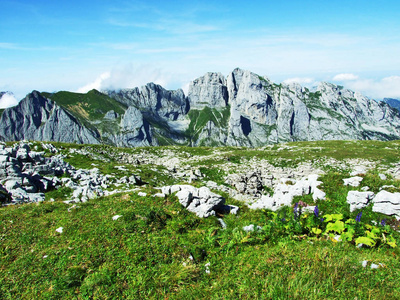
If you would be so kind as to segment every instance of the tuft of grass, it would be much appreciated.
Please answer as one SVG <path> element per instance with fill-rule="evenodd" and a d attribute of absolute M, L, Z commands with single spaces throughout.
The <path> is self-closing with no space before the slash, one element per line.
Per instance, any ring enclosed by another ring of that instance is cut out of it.
<path fill-rule="evenodd" d="M 205 180 L 210 180 L 215 182 L 219 184 L 225 184 L 225 180 L 226 174 L 222 169 L 216 167 L 212 168 L 206 167 L 200 167 L 199 169 L 201 173 L 205 175 Z"/>

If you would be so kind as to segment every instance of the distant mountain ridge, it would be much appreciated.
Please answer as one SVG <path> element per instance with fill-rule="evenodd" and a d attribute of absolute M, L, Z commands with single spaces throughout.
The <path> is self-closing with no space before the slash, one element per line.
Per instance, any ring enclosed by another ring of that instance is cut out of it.
<path fill-rule="evenodd" d="M 391 106 L 391 107 L 397 109 L 400 113 L 400 100 L 398 99 L 388 98 L 384 98 L 383 101 L 384 102 Z"/>
<path fill-rule="evenodd" d="M 297 84 L 275 84 L 267 78 L 245 70 L 235 69 L 226 77 L 219 73 L 210 72 L 192 81 L 187 96 L 181 89 L 170 91 L 152 82 L 139 88 L 105 91 L 101 92 L 94 90 L 84 94 L 68 92 L 46 93 L 32 92 L 15 107 L 5 109 L 0 119 L 0 139 L 7 141 L 24 139 L 84 143 L 102 143 L 128 147 L 133 146 L 165 145 L 216 146 L 261 146 L 273 143 L 292 141 L 363 139 L 387 140 L 400 139 L 400 113 L 384 102 L 377 102 L 359 94 L 330 83 L 320 83 L 314 92 Z"/>

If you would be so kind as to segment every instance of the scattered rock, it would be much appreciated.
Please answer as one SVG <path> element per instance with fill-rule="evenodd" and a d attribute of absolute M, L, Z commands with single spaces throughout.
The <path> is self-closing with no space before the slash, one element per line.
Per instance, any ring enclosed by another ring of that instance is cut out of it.
<path fill-rule="evenodd" d="M 365 166 L 356 164 L 353 168 L 353 170 L 350 174 L 350 176 L 355 176 L 360 174 L 364 174 L 368 171 L 367 170 Z"/>
<path fill-rule="evenodd" d="M 278 209 L 283 206 L 290 206 L 292 202 L 294 196 L 300 196 L 307 195 L 311 193 L 313 196 L 314 201 L 319 200 L 325 200 L 325 193 L 317 188 L 322 182 L 318 181 L 318 175 L 312 174 L 305 178 L 303 178 L 297 181 L 293 180 L 286 179 L 282 179 L 282 183 L 278 184 L 275 189 L 273 196 L 267 195 L 263 195 L 260 199 L 249 205 L 250 209 L 269 209 L 274 211 Z"/>
<path fill-rule="evenodd" d="M 205 266 L 205 272 L 208 274 L 210 274 L 210 268 L 209 270 L 210 264 L 211 263 L 206 263 Z"/>
<path fill-rule="evenodd" d="M 371 262 L 370 267 L 372 269 L 378 269 L 379 267 L 383 267 L 385 266 L 381 263 L 377 264 Z M 368 260 L 365 260 L 361 262 L 363 268 L 366 268 L 367 267 L 369 262 Z"/>
<path fill-rule="evenodd" d="M 27 142 L 22 142 L 15 144 L 12 148 L 1 145 L 0 165 L 1 175 L 0 183 L 1 187 L 0 199 L 2 203 L 11 204 L 30 202 L 40 202 L 45 200 L 44 193 L 60 186 L 59 181 L 55 180 L 51 176 L 55 176 L 61 174 L 70 167 L 57 156 L 49 158 L 45 158 L 42 152 L 31 151 L 30 146 Z"/>
<path fill-rule="evenodd" d="M 350 185 L 348 186 L 358 187 L 363 179 L 363 177 L 355 176 L 356 177 L 346 178 L 348 179 L 343 179 L 344 185 Z"/>
<path fill-rule="evenodd" d="M 186 208 L 190 211 L 195 213 L 199 217 L 208 217 L 217 214 L 215 212 L 224 211 L 225 207 L 225 198 L 219 195 L 212 192 L 206 187 L 196 188 L 190 185 L 175 185 L 167 187 L 162 187 L 161 189 L 164 194 L 172 194 L 176 192 L 176 196 L 178 197 L 180 203 Z"/>
<path fill-rule="evenodd" d="M 393 188 L 397 188 L 393 185 L 384 185 L 380 187 L 380 190 L 383 190 Z"/>
<path fill-rule="evenodd" d="M 167 196 L 163 193 L 157 193 L 153 195 L 153 197 L 164 198 Z"/>
<path fill-rule="evenodd" d="M 222 229 L 226 229 L 227 227 L 226 223 L 224 222 L 222 218 L 218 218 L 218 220 L 221 225 Z"/>
<path fill-rule="evenodd" d="M 244 175 L 234 174 L 229 175 L 225 182 L 230 185 L 236 188 L 239 193 L 254 196 L 261 196 L 263 189 L 263 185 L 260 171 L 255 172 L 250 172 Z"/>
<path fill-rule="evenodd" d="M 346 202 L 350 204 L 350 212 L 352 212 L 358 209 L 362 209 L 362 208 L 366 207 L 373 198 L 376 195 L 372 192 L 369 192 L 349 191 L 346 200 L 348 201 Z"/>
<path fill-rule="evenodd" d="M 363 267 L 364 269 L 367 265 L 368 263 L 368 260 L 363 260 L 361 263 L 361 264 Z"/>
<path fill-rule="evenodd" d="M 380 172 L 379 176 L 381 180 L 387 180 L 387 176 L 385 174 L 381 174 Z"/>
<path fill-rule="evenodd" d="M 13 204 L 29 202 L 40 202 L 45 200 L 44 193 L 63 186 L 69 187 L 73 190 L 72 199 L 67 201 L 73 203 L 82 202 L 102 196 L 106 194 L 103 189 L 107 189 L 114 180 L 113 176 L 109 175 L 102 175 L 97 167 L 89 170 L 80 169 L 76 169 L 64 161 L 63 156 L 58 154 L 50 157 L 45 157 L 43 152 L 36 152 L 31 150 L 29 142 L 20 142 L 11 147 L 7 147 L 3 144 L 0 144 L 0 202 L 4 204 Z M 119 183 L 116 179 L 115 183 L 136 184 L 142 184 L 140 176 L 132 175 L 130 177 L 121 178 Z M 53 153 L 59 152 L 53 145 L 42 143 L 42 147 L 49 150 Z M 68 176 L 61 179 L 57 177 L 64 174 Z M 71 148 L 72 152 L 79 151 Z"/>
<path fill-rule="evenodd" d="M 251 225 L 245 226 L 244 225 L 243 230 L 247 232 L 250 232 L 255 230 L 256 229 L 257 231 L 262 230 L 262 227 L 258 226 L 256 228 L 254 224 L 249 224 Z"/>
<path fill-rule="evenodd" d="M 186 208 L 187 208 L 192 201 L 193 199 L 193 193 L 188 190 L 181 190 L 176 193 L 176 197 L 178 197 L 180 203 Z"/>
<path fill-rule="evenodd" d="M 75 204 L 73 205 L 66 210 L 69 212 L 71 212 L 72 209 L 75 209 L 79 207 Z M 54 199 L 53 200 L 54 202 Z"/>
<path fill-rule="evenodd" d="M 378 269 L 379 267 L 379 265 L 372 263 L 371 262 L 370 268 L 373 269 Z"/>

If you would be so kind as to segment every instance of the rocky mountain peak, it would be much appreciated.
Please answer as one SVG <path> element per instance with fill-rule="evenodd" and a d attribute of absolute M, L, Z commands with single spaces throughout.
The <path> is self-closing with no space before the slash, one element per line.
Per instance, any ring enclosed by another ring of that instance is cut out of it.
<path fill-rule="evenodd" d="M 64 92 L 60 95 L 43 93 L 34 90 L 18 106 L 4 110 L 0 122 L 0 137 L 6 141 L 23 139 L 40 140 L 49 140 L 84 143 L 107 143 L 119 146 L 169 145 L 248 146 L 261 146 L 272 143 L 295 141 L 359 139 L 376 139 L 383 140 L 400 139 L 400 114 L 383 102 L 379 103 L 360 94 L 331 83 L 322 82 L 312 91 L 296 83 L 278 84 L 247 70 L 236 68 L 225 78 L 221 73 L 210 72 L 190 82 L 187 98 L 182 90 L 167 90 L 158 84 L 150 83 L 138 88 L 102 92 L 92 91 L 85 95 Z M 90 98 L 90 102 L 86 102 L 85 98 Z"/>
<path fill-rule="evenodd" d="M 206 106 L 214 108 L 215 107 L 226 107 L 228 104 L 228 95 L 225 77 L 221 73 L 217 73 L 209 72 L 203 76 L 191 82 L 189 86 L 188 97 L 189 104 L 192 109 L 201 109 Z"/>

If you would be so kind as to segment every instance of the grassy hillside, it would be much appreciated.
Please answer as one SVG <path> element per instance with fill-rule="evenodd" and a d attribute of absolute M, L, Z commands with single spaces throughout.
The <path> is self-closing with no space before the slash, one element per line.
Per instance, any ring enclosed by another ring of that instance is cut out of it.
<path fill-rule="evenodd" d="M 113 110 L 119 114 L 123 114 L 127 108 L 115 100 L 103 94 L 96 90 L 92 90 L 85 94 L 63 91 L 52 94 L 42 93 L 47 97 L 54 101 L 61 106 L 65 108 L 80 119 L 92 121 L 102 119 L 107 111 Z"/>
<path fill-rule="evenodd" d="M 49 98 L 65 109 L 78 119 L 81 123 L 90 128 L 99 132 L 102 136 L 119 132 L 119 127 L 118 125 L 126 109 L 126 107 L 113 99 L 96 90 L 92 90 L 85 94 L 63 91 L 52 94 L 48 93 L 42 93 L 45 97 Z M 105 114 L 111 109 L 120 115 L 116 120 L 110 120 L 104 119 Z M 107 144 L 107 138 L 103 141 Z"/>
<path fill-rule="evenodd" d="M 228 147 L 223 148 L 151 147 L 127 149 L 90 145 L 54 144 L 72 165 L 81 168 L 98 167 L 101 172 L 118 176 L 138 173 L 147 184 L 136 191 L 121 193 L 74 205 L 62 203 L 68 198 L 68 191 L 62 189 L 48 193 L 47 199 L 53 198 L 57 201 L 0 208 L 0 299 L 248 299 L 400 299 L 399 223 L 394 218 L 375 213 L 369 208 L 363 210 L 360 222 L 354 221 L 361 211 L 350 212 L 345 198 L 349 190 L 360 190 L 366 185 L 376 193 L 384 186 L 392 185 L 391 191 L 400 193 L 400 181 L 392 176 L 389 170 L 400 158 L 400 142 L 346 141 L 322 142 L 291 143 L 256 149 Z M 171 176 L 161 163 L 177 157 L 181 167 L 201 168 L 205 177 L 191 184 L 201 187 L 208 180 L 223 181 L 222 171 L 235 172 L 263 159 L 276 166 L 292 168 L 306 162 L 320 167 L 325 173 L 319 178 L 323 183 L 320 187 L 327 195 L 327 199 L 316 203 L 319 208 L 318 217 L 312 212 L 299 215 L 294 213 L 295 203 L 301 201 L 312 204 L 309 196 L 297 197 L 292 206 L 275 212 L 264 210 L 253 210 L 223 193 L 229 203 L 240 207 L 238 215 L 220 215 L 202 220 L 182 207 L 175 196 L 159 198 L 153 196 L 161 185 L 186 182 Z M 362 174 L 362 186 L 355 188 L 343 185 L 343 178 L 349 177 L 349 171 L 356 159 L 375 163 L 375 167 Z M 143 161 L 139 164 L 123 164 L 118 160 L 121 155 L 135 155 Z M 356 247 L 359 243 L 358 238 L 370 238 L 374 243 L 369 247 Z M 250 225 L 261 226 L 260 230 L 245 232 L 242 227 Z M 339 242 L 334 238 L 341 230 L 349 238 Z M 88 155 L 78 151 L 70 152 L 71 148 L 92 153 Z M 125 171 L 118 171 L 115 166 L 125 166 Z M 227 227 L 223 229 L 218 218 L 223 220 Z M 386 173 L 387 179 L 381 179 L 379 173 Z M 145 192 L 147 196 L 138 196 L 139 191 Z M 113 221 L 115 215 L 122 216 Z M 62 232 L 55 231 L 62 226 Z M 343 223 L 344 229 L 337 227 Z"/>

